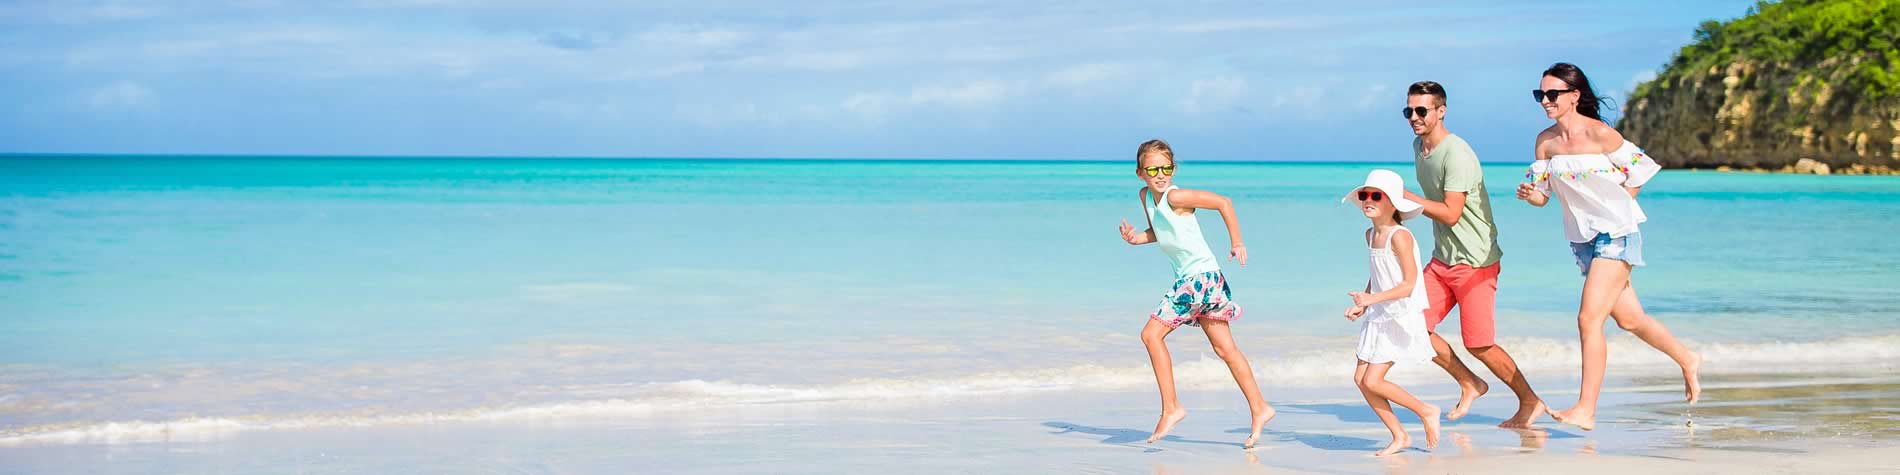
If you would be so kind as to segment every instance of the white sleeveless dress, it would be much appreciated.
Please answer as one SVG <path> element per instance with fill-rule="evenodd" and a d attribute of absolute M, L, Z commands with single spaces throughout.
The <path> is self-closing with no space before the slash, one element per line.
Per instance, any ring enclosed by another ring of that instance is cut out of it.
<path fill-rule="evenodd" d="M 1356 357 L 1370 363 L 1429 360 L 1435 356 L 1430 340 L 1423 312 L 1429 307 L 1422 276 L 1414 280 L 1413 289 L 1407 297 L 1370 305 L 1361 319 L 1362 325 Z M 1403 281 L 1403 271 L 1395 253 L 1391 249 L 1393 236 L 1411 231 L 1401 227 L 1388 236 L 1383 248 L 1369 247 L 1370 259 L 1370 290 L 1375 293 L 1396 287 Z M 1424 266 L 1414 240 L 1414 259 L 1421 274 Z"/>

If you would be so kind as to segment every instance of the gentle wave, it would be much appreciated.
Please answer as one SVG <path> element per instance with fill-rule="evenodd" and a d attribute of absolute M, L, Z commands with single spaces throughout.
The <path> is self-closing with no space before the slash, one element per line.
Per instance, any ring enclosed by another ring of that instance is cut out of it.
<path fill-rule="evenodd" d="M 509 407 L 485 407 L 396 414 L 316 415 L 257 415 L 34 426 L 0 432 L 0 445 L 182 441 L 212 439 L 248 431 L 362 427 L 486 421 L 551 420 L 581 417 L 642 417 L 664 410 L 669 413 L 770 404 L 804 404 L 880 402 L 917 402 L 1004 394 L 1087 390 L 1106 391 L 1145 388 L 1153 385 L 1152 372 L 1145 366 L 1119 367 L 1083 365 L 1061 368 L 986 372 L 958 377 L 923 379 L 860 379 L 837 384 L 798 386 L 695 380 L 572 388 L 571 394 L 584 395 L 608 387 L 631 396 Z M 1703 374 L 1745 373 L 1834 374 L 1845 372 L 1893 372 L 1900 363 L 1900 334 L 1809 342 L 1717 343 L 1690 344 L 1703 358 Z M 1252 366 L 1270 395 L 1274 387 L 1345 387 L 1355 363 L 1348 348 L 1337 351 L 1255 359 Z M 1577 341 L 1532 338 L 1501 340 L 1500 345 L 1510 351 L 1532 382 L 1549 385 L 1552 379 L 1573 382 L 1579 361 Z M 1612 376 L 1674 374 L 1676 368 L 1667 358 L 1630 336 L 1611 338 Z M 1205 355 L 1176 362 L 1177 385 L 1184 389 L 1219 389 L 1233 386 L 1229 371 L 1223 361 Z M 1420 363 L 1396 367 L 1390 377 L 1399 382 L 1443 383 L 1445 378 L 1433 365 Z"/>

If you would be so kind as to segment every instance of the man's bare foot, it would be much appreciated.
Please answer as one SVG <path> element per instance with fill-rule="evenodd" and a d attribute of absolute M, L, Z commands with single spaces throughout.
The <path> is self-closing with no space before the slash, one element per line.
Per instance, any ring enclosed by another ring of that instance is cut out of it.
<path fill-rule="evenodd" d="M 1700 391 L 1698 374 L 1700 361 L 1700 356 L 1691 352 L 1690 362 L 1682 367 L 1682 371 L 1685 384 L 1685 394 L 1687 402 L 1692 405 L 1699 400 Z"/>
<path fill-rule="evenodd" d="M 1184 419 L 1187 413 L 1184 408 L 1177 407 L 1172 409 L 1165 409 L 1159 420 L 1155 430 L 1145 442 L 1152 443 L 1162 438 L 1179 422 Z"/>
<path fill-rule="evenodd" d="M 1540 398 L 1527 404 L 1520 401 L 1520 408 L 1512 417 L 1500 423 L 1498 427 L 1509 429 L 1527 429 L 1533 427 L 1536 420 L 1540 415 L 1549 411 Z"/>
<path fill-rule="evenodd" d="M 1251 435 L 1244 441 L 1243 448 L 1247 449 L 1251 449 L 1255 447 L 1260 437 L 1261 432 L 1264 426 L 1274 418 L 1277 413 L 1272 407 L 1268 406 L 1253 411 L 1252 430 Z"/>
<path fill-rule="evenodd" d="M 1447 420 L 1456 420 L 1466 415 L 1471 405 L 1475 400 L 1488 392 L 1488 384 L 1480 379 L 1475 381 L 1476 385 L 1465 385 L 1461 384 L 1461 395 L 1459 400 L 1451 411 L 1445 415 Z"/>
<path fill-rule="evenodd" d="M 1580 405 L 1566 410 L 1556 411 L 1546 410 L 1552 417 L 1559 422 L 1572 425 L 1586 431 L 1593 430 L 1595 421 L 1594 414 L 1594 408 L 1585 408 Z"/>
<path fill-rule="evenodd" d="M 1425 411 L 1419 414 L 1425 428 L 1426 438 L 1426 447 L 1429 449 L 1435 449 L 1438 445 L 1440 433 L 1440 421 L 1441 411 L 1439 407 L 1431 404 L 1425 404 Z"/>
<path fill-rule="evenodd" d="M 1381 457 L 1395 454 L 1407 448 L 1412 444 L 1409 435 L 1401 435 L 1394 438 L 1390 445 L 1374 454 L 1375 457 Z"/>

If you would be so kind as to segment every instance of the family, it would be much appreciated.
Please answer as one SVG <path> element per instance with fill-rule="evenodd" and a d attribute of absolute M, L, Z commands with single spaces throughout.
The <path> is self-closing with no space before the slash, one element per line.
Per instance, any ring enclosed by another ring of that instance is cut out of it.
<path fill-rule="evenodd" d="M 1519 409 L 1499 427 L 1526 428 L 1543 415 L 1585 430 L 1593 429 L 1607 359 L 1603 328 L 1606 318 L 1673 359 L 1681 367 L 1688 403 L 1699 399 L 1698 356 L 1678 341 L 1663 324 L 1645 314 L 1630 279 L 1632 268 L 1643 265 L 1640 224 L 1647 219 L 1636 200 L 1642 186 L 1662 168 L 1600 118 L 1601 102 L 1584 73 L 1574 65 L 1560 62 L 1545 70 L 1533 95 L 1553 124 L 1535 137 L 1534 161 L 1514 196 L 1538 208 L 1558 199 L 1564 230 L 1584 279 L 1577 320 L 1582 357 L 1582 385 L 1576 405 L 1553 410 L 1535 393 L 1508 352 L 1495 341 L 1496 296 L 1501 257 L 1491 205 L 1475 150 L 1446 127 L 1446 89 L 1429 80 L 1410 85 L 1403 114 L 1416 137 L 1411 148 L 1420 195 L 1405 189 L 1403 178 L 1391 170 L 1373 170 L 1362 185 L 1349 190 L 1341 201 L 1355 205 L 1371 225 L 1362 237 L 1369 252 L 1369 278 L 1363 289 L 1351 292 L 1344 317 L 1361 323 L 1354 380 L 1364 398 L 1391 433 L 1393 441 L 1376 455 L 1396 454 L 1413 443 L 1392 410 L 1394 403 L 1416 413 L 1424 423 L 1427 448 L 1437 447 L 1442 408 L 1423 402 L 1384 377 L 1395 363 L 1430 360 L 1446 371 L 1461 389 L 1460 399 L 1442 418 L 1458 420 L 1490 386 L 1461 359 L 1436 329 L 1457 306 L 1462 346 L 1515 394 Z M 1129 245 L 1157 244 L 1173 263 L 1176 280 L 1141 332 L 1159 387 L 1163 412 L 1148 442 L 1163 438 L 1187 413 L 1177 399 L 1165 337 L 1182 324 L 1200 327 L 1239 385 L 1252 411 L 1251 434 L 1242 445 L 1252 449 L 1275 412 L 1261 396 L 1248 361 L 1235 345 L 1228 324 L 1242 314 L 1193 214 L 1198 209 L 1215 210 L 1223 219 L 1231 243 L 1230 258 L 1244 267 L 1247 257 L 1232 201 L 1219 194 L 1173 186 L 1177 163 L 1167 143 L 1152 139 L 1137 148 L 1137 175 L 1146 183 L 1139 193 L 1149 228 L 1139 231 L 1124 220 L 1119 233 Z M 1402 221 L 1422 215 L 1432 220 L 1432 251 L 1428 261 Z"/>

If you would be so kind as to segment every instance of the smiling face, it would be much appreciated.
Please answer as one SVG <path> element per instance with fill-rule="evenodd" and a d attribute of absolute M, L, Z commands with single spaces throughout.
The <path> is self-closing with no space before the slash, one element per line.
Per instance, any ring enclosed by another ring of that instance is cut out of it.
<path fill-rule="evenodd" d="M 1539 101 L 1548 118 L 1555 119 L 1574 113 L 1581 94 L 1573 91 L 1559 94 L 1554 101 L 1547 96 Z M 1538 89 L 1545 91 L 1571 89 L 1570 85 L 1554 76 L 1543 76 Z"/>
<path fill-rule="evenodd" d="M 1147 153 L 1140 158 L 1136 172 L 1137 176 L 1143 180 L 1151 190 L 1165 190 L 1171 183 L 1174 166 L 1173 160 L 1164 153 Z M 1152 176 L 1148 173 L 1151 168 L 1157 172 Z"/>
<path fill-rule="evenodd" d="M 1408 95 L 1406 109 L 1412 111 L 1407 120 L 1414 134 L 1420 136 L 1428 135 L 1440 127 L 1444 116 L 1445 107 L 1438 103 L 1437 97 L 1427 94 Z M 1426 112 L 1422 116 L 1416 112 L 1422 107 Z"/>
<path fill-rule="evenodd" d="M 1392 198 L 1376 188 L 1370 187 L 1362 187 L 1356 191 L 1355 198 L 1359 207 L 1367 218 L 1377 220 L 1381 217 L 1394 217 L 1395 208 L 1392 202 Z"/>

